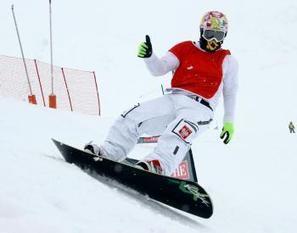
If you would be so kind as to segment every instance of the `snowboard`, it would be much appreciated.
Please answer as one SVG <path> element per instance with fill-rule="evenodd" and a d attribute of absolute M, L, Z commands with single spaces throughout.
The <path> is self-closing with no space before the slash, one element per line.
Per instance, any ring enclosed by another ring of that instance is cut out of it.
<path fill-rule="evenodd" d="M 106 177 L 119 183 L 133 190 L 154 200 L 188 213 L 204 218 L 210 218 L 213 213 L 213 206 L 210 198 L 206 191 L 197 183 L 192 181 L 179 179 L 172 177 L 159 175 L 140 169 L 134 167 L 130 164 L 125 162 L 120 163 L 109 159 L 103 158 L 68 145 L 53 139 L 52 140 L 64 158 L 66 162 L 74 164 L 79 167 L 84 171 L 92 175 L 92 177 L 97 177 L 93 175 L 95 174 L 101 177 Z"/>

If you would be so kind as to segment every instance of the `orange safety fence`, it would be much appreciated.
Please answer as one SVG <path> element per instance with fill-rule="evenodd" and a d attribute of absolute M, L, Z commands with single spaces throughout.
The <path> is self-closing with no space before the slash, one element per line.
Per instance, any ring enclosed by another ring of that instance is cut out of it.
<path fill-rule="evenodd" d="M 93 115 L 100 115 L 101 111 L 98 87 L 95 72 L 85 71 L 74 69 L 54 66 L 54 70 L 53 94 L 51 88 L 51 65 L 37 60 L 30 59 L 26 59 L 27 69 L 28 67 L 29 81 L 32 89 L 32 93 L 31 95 L 28 82 L 26 76 L 22 59 L 0 55 L 0 96 L 5 97 L 11 97 L 38 105 Z"/>

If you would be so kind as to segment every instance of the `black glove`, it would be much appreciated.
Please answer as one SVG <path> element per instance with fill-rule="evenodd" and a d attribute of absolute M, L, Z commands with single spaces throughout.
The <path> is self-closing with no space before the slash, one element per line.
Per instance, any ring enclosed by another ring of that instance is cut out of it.
<path fill-rule="evenodd" d="M 147 58 L 151 56 L 152 54 L 152 45 L 150 39 L 150 38 L 147 34 L 146 36 L 146 41 L 141 43 L 138 48 L 138 52 L 137 56 L 141 58 Z"/>

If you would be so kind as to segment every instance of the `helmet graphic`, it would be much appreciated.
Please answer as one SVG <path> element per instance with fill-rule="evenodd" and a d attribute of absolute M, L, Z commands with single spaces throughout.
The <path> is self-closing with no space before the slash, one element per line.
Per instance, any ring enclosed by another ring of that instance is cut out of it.
<path fill-rule="evenodd" d="M 200 29 L 205 30 L 203 31 L 208 30 L 221 31 L 225 33 L 226 34 L 228 30 L 228 21 L 225 15 L 222 13 L 218 11 L 209 11 L 203 16 L 200 25 Z"/>

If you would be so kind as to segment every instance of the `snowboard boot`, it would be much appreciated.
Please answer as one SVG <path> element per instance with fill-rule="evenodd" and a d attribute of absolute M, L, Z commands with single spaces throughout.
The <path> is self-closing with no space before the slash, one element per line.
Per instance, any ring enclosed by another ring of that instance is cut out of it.
<path fill-rule="evenodd" d="M 106 154 L 104 150 L 99 146 L 95 144 L 92 144 L 92 142 L 88 143 L 84 146 L 84 151 L 91 153 L 100 157 L 106 157 Z"/>
<path fill-rule="evenodd" d="M 145 170 L 150 172 L 155 173 L 159 175 L 162 175 L 163 173 L 159 160 L 152 160 L 148 161 L 145 160 L 141 161 L 140 161 L 135 164 L 135 167 L 139 169 Z"/>

